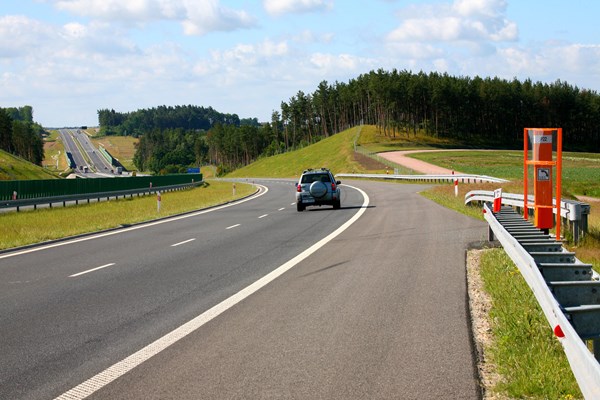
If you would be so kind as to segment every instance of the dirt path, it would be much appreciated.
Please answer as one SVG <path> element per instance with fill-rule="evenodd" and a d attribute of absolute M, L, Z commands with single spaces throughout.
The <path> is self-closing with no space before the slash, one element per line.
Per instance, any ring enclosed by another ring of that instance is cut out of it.
<path fill-rule="evenodd" d="M 438 151 L 463 151 L 461 150 L 408 150 L 406 151 L 398 151 L 378 153 L 379 156 L 393 162 L 421 173 L 426 174 L 441 175 L 448 174 L 452 174 L 452 170 L 444 168 L 419 160 L 405 156 L 414 153 Z M 456 174 L 461 172 L 455 171 Z"/>

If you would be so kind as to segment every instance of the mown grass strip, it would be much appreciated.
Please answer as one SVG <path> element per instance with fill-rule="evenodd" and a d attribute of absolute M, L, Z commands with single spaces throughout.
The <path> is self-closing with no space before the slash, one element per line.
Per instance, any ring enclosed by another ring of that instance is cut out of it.
<path fill-rule="evenodd" d="M 529 287 L 514 264 L 502 249 L 493 249 L 483 253 L 480 266 L 480 272 L 484 282 L 484 290 L 492 297 L 492 307 L 489 314 L 492 329 L 495 340 L 486 351 L 490 361 L 495 364 L 498 372 L 503 378 L 491 391 L 513 398 L 524 399 L 568 399 L 583 398 L 560 343 L 554 334 Z"/>
<path fill-rule="evenodd" d="M 56 208 L 39 209 L 34 211 L 10 212 L 0 214 L 0 249 L 5 249 L 118 227 L 124 225 L 132 224 L 212 206 L 247 196 L 255 191 L 253 185 L 237 183 L 234 197 L 231 182 L 209 181 L 206 185 L 193 189 L 175 192 L 161 193 L 161 210 L 157 213 L 157 200 L 156 196 L 135 197 L 104 202 Z"/>

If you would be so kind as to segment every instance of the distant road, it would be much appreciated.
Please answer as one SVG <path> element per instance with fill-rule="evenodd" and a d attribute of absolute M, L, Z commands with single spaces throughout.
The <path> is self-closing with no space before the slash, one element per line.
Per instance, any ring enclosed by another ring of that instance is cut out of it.
<path fill-rule="evenodd" d="M 95 380 L 89 384 L 98 389 L 90 399 L 208 399 L 233 398 L 364 399 L 480 399 L 470 335 L 465 276 L 465 250 L 469 243 L 486 239 L 485 224 L 444 208 L 417 194 L 427 186 L 358 181 L 349 183 L 367 194 L 343 184 L 342 210 L 325 207 L 296 212 L 292 181 L 258 181 L 270 190 L 253 200 L 174 220 L 132 228 L 19 253 L 0 254 L 0 398 L 53 399 L 132 355 L 144 359 L 139 351 L 150 344 L 170 342 L 167 334 L 216 306 L 228 303 L 226 311 L 188 331 L 184 337 L 120 376 L 117 368 L 100 384 Z M 232 296 L 279 268 L 290 264 L 290 270 L 240 302 L 232 302 Z M 346 229 L 322 246 L 321 241 L 344 225 Z M 320 248 L 308 256 L 303 253 L 313 246 Z"/>
<path fill-rule="evenodd" d="M 72 131 L 74 136 L 78 141 L 90 160 L 93 167 L 97 173 L 112 174 L 112 165 L 101 155 L 99 151 L 92 143 L 88 135 L 80 130 Z"/>
<path fill-rule="evenodd" d="M 417 150 L 395 151 L 378 153 L 379 156 L 393 162 L 418 172 L 425 174 L 437 175 L 452 174 L 452 170 L 448 169 L 413 158 L 407 156 L 407 155 L 416 153 L 425 152 L 454 151 L 465 151 L 463 150 L 458 150 L 446 149 L 444 150 Z M 459 170 L 454 173 L 460 174 Z"/>
<path fill-rule="evenodd" d="M 112 166 L 99 154 L 99 150 L 95 148 L 90 139 L 86 134 L 77 129 L 60 129 L 59 132 L 65 146 L 65 151 L 70 152 L 76 165 L 74 171 L 74 173 L 82 177 L 92 178 L 101 177 L 107 177 L 114 176 L 112 172 Z M 88 167 L 89 172 L 84 173 L 81 167 Z"/>

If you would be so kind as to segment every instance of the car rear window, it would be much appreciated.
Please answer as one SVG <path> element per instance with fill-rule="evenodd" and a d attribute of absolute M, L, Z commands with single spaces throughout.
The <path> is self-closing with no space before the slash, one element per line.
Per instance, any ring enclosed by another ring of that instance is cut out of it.
<path fill-rule="evenodd" d="M 302 176 L 302 178 L 301 182 L 304 183 L 311 183 L 316 181 L 327 182 L 327 183 L 331 182 L 329 175 L 326 173 L 322 174 L 309 174 Z"/>

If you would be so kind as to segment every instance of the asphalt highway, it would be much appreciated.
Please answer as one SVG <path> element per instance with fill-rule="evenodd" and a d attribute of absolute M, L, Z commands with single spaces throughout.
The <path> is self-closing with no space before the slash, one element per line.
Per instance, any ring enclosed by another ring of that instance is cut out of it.
<path fill-rule="evenodd" d="M 386 398 L 421 399 L 446 398 L 479 399 L 480 395 L 474 364 L 466 298 L 465 251 L 469 244 L 486 239 L 485 224 L 436 205 L 416 193 L 425 186 L 355 181 L 343 186 L 342 209 L 312 208 L 300 213 L 295 210 L 292 181 L 256 182 L 269 188 L 248 201 L 146 226 L 138 226 L 0 256 L 0 398 L 39 399 L 65 398 L 130 399 L 269 398 L 319 399 Z"/>

